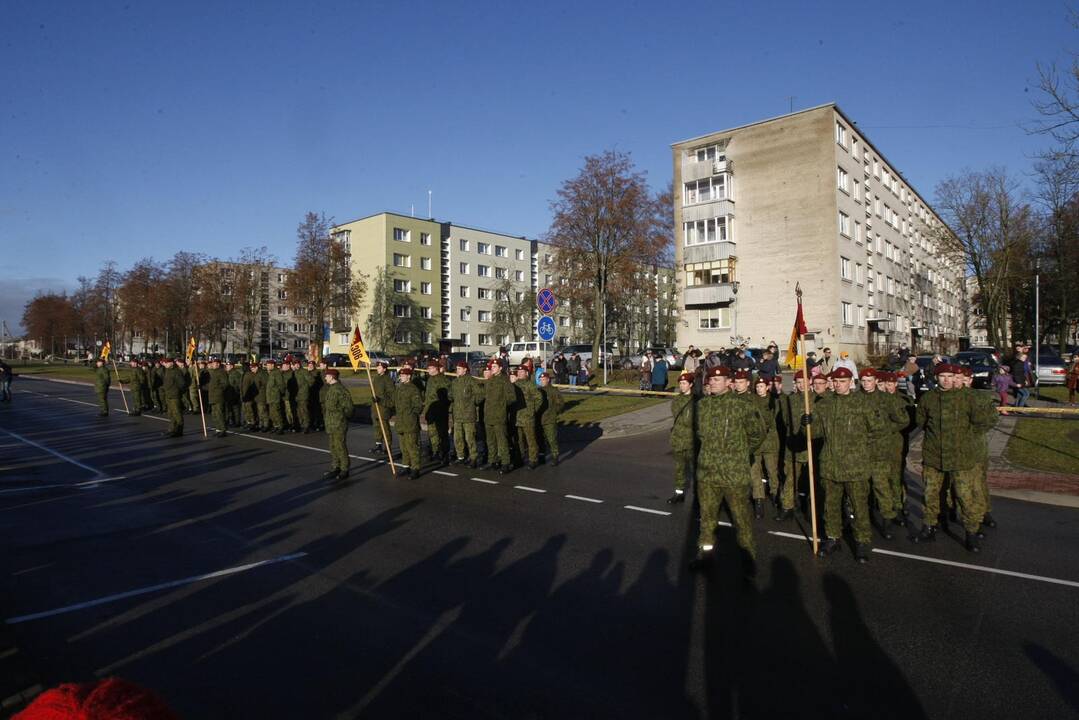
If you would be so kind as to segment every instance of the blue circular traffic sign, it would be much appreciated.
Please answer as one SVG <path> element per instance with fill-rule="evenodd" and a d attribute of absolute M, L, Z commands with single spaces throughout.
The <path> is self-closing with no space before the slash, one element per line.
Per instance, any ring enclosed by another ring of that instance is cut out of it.
<path fill-rule="evenodd" d="M 537 294 L 537 305 L 539 309 L 543 314 L 548 315 L 552 313 L 557 306 L 557 299 L 553 291 L 549 288 L 542 288 Z"/>
<path fill-rule="evenodd" d="M 542 341 L 550 341 L 556 336 L 556 326 L 554 320 L 550 317 L 545 315 L 540 317 L 536 324 L 536 330 L 537 334 Z"/>

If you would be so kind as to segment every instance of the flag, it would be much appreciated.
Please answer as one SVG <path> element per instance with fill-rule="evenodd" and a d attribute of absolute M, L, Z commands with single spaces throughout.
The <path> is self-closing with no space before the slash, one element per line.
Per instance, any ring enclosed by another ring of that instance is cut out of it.
<path fill-rule="evenodd" d="M 111 343 L 107 340 L 102 347 L 100 359 L 104 360 L 108 360 L 111 353 Z"/>
<path fill-rule="evenodd" d="M 786 365 L 793 369 L 798 369 L 801 360 L 798 356 L 798 341 L 800 336 L 806 334 L 808 330 L 805 324 L 801 302 L 799 301 L 797 305 L 797 312 L 786 356 Z"/>
<path fill-rule="evenodd" d="M 320 361 L 320 344 L 313 341 L 309 343 L 308 356 L 310 360 L 316 363 Z"/>
<path fill-rule="evenodd" d="M 197 343 L 195 338 L 191 337 L 188 342 L 186 354 L 186 359 L 189 364 L 192 360 L 192 359 L 197 348 Z"/>
<path fill-rule="evenodd" d="M 360 363 L 370 364 L 370 359 L 364 346 L 359 328 L 356 325 L 353 335 L 352 341 L 349 348 L 349 358 L 354 370 L 358 370 Z"/>

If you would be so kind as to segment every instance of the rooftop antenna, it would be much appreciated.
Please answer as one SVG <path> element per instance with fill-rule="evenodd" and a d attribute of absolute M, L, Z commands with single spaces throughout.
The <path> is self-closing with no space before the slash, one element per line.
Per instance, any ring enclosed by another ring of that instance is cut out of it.
<path fill-rule="evenodd" d="M 428 218 L 433 220 L 432 207 L 432 192 L 429 188 L 428 193 Z"/>
<path fill-rule="evenodd" d="M 789 106 L 789 112 L 793 114 L 793 102 L 795 98 L 796 100 L 796 96 L 788 96 Z"/>
<path fill-rule="evenodd" d="M 410 205 L 410 216 L 413 217 L 415 216 L 414 203 Z"/>

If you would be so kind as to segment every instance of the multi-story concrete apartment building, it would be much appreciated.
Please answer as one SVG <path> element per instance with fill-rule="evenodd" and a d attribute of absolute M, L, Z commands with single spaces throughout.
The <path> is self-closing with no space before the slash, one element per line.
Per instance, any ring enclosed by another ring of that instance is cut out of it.
<path fill-rule="evenodd" d="M 834 103 L 673 144 L 675 256 L 683 314 L 678 329 L 678 344 L 716 349 L 744 342 L 758 346 L 774 340 L 786 346 L 796 307 L 795 285 L 802 286 L 809 349 L 849 350 L 856 359 L 904 345 L 916 349 L 954 350 L 961 332 L 964 274 L 960 264 L 940 251 L 939 237 L 949 231 L 930 205 Z"/>

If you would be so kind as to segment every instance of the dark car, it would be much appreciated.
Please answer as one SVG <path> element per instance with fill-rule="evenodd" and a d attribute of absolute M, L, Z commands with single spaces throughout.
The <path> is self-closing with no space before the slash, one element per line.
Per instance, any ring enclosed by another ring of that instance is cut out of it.
<path fill-rule="evenodd" d="M 351 363 L 348 356 L 343 353 L 328 353 L 323 358 L 329 367 L 337 368 L 346 367 L 351 367 Z"/>
<path fill-rule="evenodd" d="M 954 359 L 957 364 L 970 367 L 973 372 L 973 388 L 991 388 L 993 374 L 995 374 L 998 364 L 991 353 L 983 351 L 968 350 L 957 353 Z"/>
<path fill-rule="evenodd" d="M 482 376 L 484 370 L 487 362 L 490 358 L 487 354 L 481 351 L 457 351 L 449 354 L 447 360 L 447 366 L 446 370 L 451 374 L 456 374 L 456 364 L 461 361 L 465 361 L 469 367 L 469 373 L 478 377 Z"/>
<path fill-rule="evenodd" d="M 938 355 L 919 355 L 914 359 L 919 368 L 919 372 L 912 378 L 908 379 L 908 383 L 913 380 L 916 397 L 920 398 L 922 394 L 936 387 L 936 384 L 933 373 L 933 358 Z M 950 357 L 941 355 L 942 362 L 950 362 Z"/>

